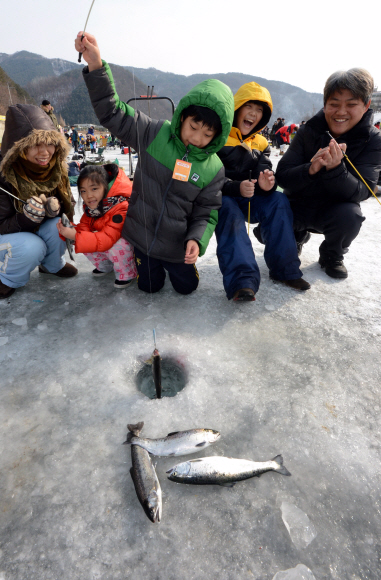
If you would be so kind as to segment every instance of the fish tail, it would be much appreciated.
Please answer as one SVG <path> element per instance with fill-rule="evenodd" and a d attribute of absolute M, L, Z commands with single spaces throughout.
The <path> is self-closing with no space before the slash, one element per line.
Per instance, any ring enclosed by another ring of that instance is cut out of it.
<path fill-rule="evenodd" d="M 132 433 L 135 436 L 139 436 L 139 435 L 143 428 L 144 424 L 144 422 L 140 422 L 136 424 L 128 424 L 127 427 L 128 431 Z"/>
<path fill-rule="evenodd" d="M 123 445 L 130 444 L 131 444 L 131 440 L 135 437 L 134 432 L 133 434 L 130 430 L 127 434 L 127 437 L 125 442 L 123 442 Z"/>
<path fill-rule="evenodd" d="M 271 460 L 278 464 L 278 467 L 274 470 L 282 475 L 291 476 L 291 474 L 283 464 L 283 459 L 282 455 L 278 455 Z"/>

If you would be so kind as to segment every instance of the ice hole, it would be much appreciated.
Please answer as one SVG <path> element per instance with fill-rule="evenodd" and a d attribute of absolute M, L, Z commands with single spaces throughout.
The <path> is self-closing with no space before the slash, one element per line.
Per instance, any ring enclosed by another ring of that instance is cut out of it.
<path fill-rule="evenodd" d="M 182 363 L 174 357 L 168 356 L 161 356 L 161 375 L 162 397 L 173 397 L 185 387 L 188 381 L 186 369 Z M 156 391 L 153 377 L 152 364 L 149 362 L 145 362 L 139 370 L 136 377 L 136 383 L 138 390 L 151 399 L 156 399 Z"/>

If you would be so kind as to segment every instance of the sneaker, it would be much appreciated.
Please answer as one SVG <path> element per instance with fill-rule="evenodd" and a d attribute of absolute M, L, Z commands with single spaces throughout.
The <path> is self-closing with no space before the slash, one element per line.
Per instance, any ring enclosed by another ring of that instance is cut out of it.
<path fill-rule="evenodd" d="M 5 299 L 12 295 L 15 291 L 15 288 L 8 287 L 8 286 L 4 284 L 0 281 L 0 299 Z"/>
<path fill-rule="evenodd" d="M 72 265 L 68 263 L 66 263 L 64 267 L 59 270 L 58 272 L 54 273 L 49 272 L 44 266 L 40 265 L 39 267 L 39 271 L 40 273 L 49 274 L 60 277 L 65 278 L 69 278 L 75 276 L 78 272 L 78 270 Z"/>
<path fill-rule="evenodd" d="M 297 251 L 299 257 L 302 253 L 303 245 L 309 241 L 311 237 L 311 233 L 307 231 L 306 234 L 302 240 L 296 242 L 297 246 Z"/>
<path fill-rule="evenodd" d="M 323 258 L 321 255 L 319 259 L 319 263 L 323 269 L 324 268 L 327 275 L 333 278 L 340 279 L 344 279 L 348 277 L 348 271 L 344 265 L 343 260 L 339 260 L 334 258 Z"/>
<path fill-rule="evenodd" d="M 249 288 L 245 288 L 237 290 L 233 296 L 233 301 L 236 302 L 251 301 L 255 301 L 255 294 L 253 290 Z"/>
<path fill-rule="evenodd" d="M 264 244 L 261 234 L 261 224 L 259 224 L 254 228 L 253 229 L 253 233 L 256 238 L 259 242 L 259 243 Z"/>
<path fill-rule="evenodd" d="M 104 272 L 100 271 L 99 270 L 95 268 L 92 272 L 92 275 L 96 277 L 99 277 L 104 276 L 108 274 L 108 272 Z"/>
<path fill-rule="evenodd" d="M 274 282 L 279 282 L 289 287 L 299 291 L 305 291 L 311 288 L 310 284 L 302 278 L 298 278 L 300 279 L 288 280 L 279 280 L 273 279 Z"/>
<path fill-rule="evenodd" d="M 115 280 L 114 284 L 114 288 L 115 287 L 119 289 L 127 288 L 131 283 L 135 281 L 136 278 L 132 278 L 134 279 L 126 280 Z"/>

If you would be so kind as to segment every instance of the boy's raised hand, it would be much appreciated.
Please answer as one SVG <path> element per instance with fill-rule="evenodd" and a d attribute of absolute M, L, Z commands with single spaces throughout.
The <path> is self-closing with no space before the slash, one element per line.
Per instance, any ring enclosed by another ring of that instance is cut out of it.
<path fill-rule="evenodd" d="M 245 180 L 240 183 L 240 195 L 245 198 L 251 198 L 254 194 L 254 186 L 257 181 L 256 179 L 252 180 Z"/>
<path fill-rule="evenodd" d="M 187 264 L 194 264 L 196 261 L 199 255 L 199 247 L 198 243 L 194 240 L 188 240 L 186 247 L 186 250 L 184 263 Z"/>
<path fill-rule="evenodd" d="M 269 191 L 274 187 L 275 181 L 275 177 L 273 172 L 267 169 L 262 172 L 260 172 L 260 174 L 258 178 L 258 183 L 262 190 L 265 191 Z"/>
<path fill-rule="evenodd" d="M 82 53 L 84 59 L 88 64 L 90 72 L 97 69 L 101 68 L 103 66 L 98 45 L 96 40 L 94 36 L 86 32 L 83 39 L 82 38 L 83 31 L 80 31 L 77 36 L 75 40 L 75 47 L 77 51 Z"/>

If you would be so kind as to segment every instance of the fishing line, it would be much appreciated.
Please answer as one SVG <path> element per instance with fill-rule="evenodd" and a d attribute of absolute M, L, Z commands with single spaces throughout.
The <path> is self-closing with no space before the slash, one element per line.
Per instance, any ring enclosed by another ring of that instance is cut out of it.
<path fill-rule="evenodd" d="M 138 153 L 138 161 L 141 165 L 141 192 L 143 204 L 143 213 L 145 228 L 146 247 L 148 252 L 148 239 L 147 226 L 146 209 L 144 189 L 144 175 L 141 153 L 140 141 L 139 128 L 139 124 L 140 123 L 136 122 L 137 137 Z M 150 295 L 151 306 L 153 306 L 152 285 L 151 275 L 150 268 L 150 257 L 147 252 L 147 260 Z M 136 87 L 135 82 L 134 67 L 132 71 L 133 79 L 133 85 L 135 101 L 134 116 L 135 118 L 137 103 Z M 153 328 L 154 349 L 157 350 L 156 343 L 156 332 Z M 148 90 L 147 92 L 147 98 L 148 96 Z"/>
<path fill-rule="evenodd" d="M 362 181 L 366 186 L 381 206 L 381 203 L 379 199 L 378 199 L 376 195 L 358 171 L 353 164 L 349 159 L 345 152 L 341 149 L 343 156 L 346 160 L 348 162 L 358 175 Z M 327 135 L 333 140 L 336 141 L 332 136 L 329 131 L 326 131 Z"/>
<path fill-rule="evenodd" d="M 146 247 L 148 251 L 147 220 L 146 215 L 146 207 L 144 193 L 144 182 L 142 162 L 140 145 L 139 126 L 138 121 L 136 124 L 137 133 L 138 155 L 138 163 L 140 160 L 141 166 L 141 189 L 143 204 L 143 214 L 145 226 Z M 151 305 L 153 304 L 152 289 L 152 285 L 150 271 L 150 259 L 149 254 L 147 254 L 148 264 L 148 272 L 150 293 Z M 135 81 L 134 70 L 132 71 L 133 77 L 133 83 L 135 102 L 134 116 L 135 116 L 137 104 L 136 88 Z"/>

